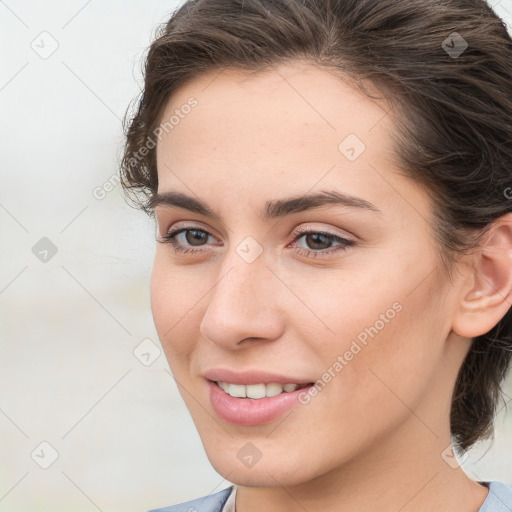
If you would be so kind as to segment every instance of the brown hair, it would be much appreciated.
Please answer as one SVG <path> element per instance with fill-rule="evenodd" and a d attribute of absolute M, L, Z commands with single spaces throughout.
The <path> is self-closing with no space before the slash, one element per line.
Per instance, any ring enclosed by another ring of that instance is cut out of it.
<path fill-rule="evenodd" d="M 145 83 L 138 109 L 125 117 L 126 143 L 121 164 L 121 182 L 128 196 L 148 214 L 152 216 L 151 199 L 158 189 L 155 137 L 166 103 L 174 90 L 206 71 L 236 68 L 255 73 L 275 64 L 300 60 L 338 73 L 341 79 L 349 78 L 369 96 L 365 81 L 382 92 L 394 111 L 392 117 L 397 132 L 392 134 L 400 168 L 405 175 L 422 184 L 432 197 L 434 208 L 433 232 L 440 247 L 446 275 L 450 278 L 456 257 L 477 246 L 493 221 L 512 210 L 512 41 L 504 23 L 483 0 L 190 0 L 177 8 L 149 48 L 145 62 Z M 512 308 L 488 334 L 475 338 L 458 375 L 451 404 L 451 433 L 463 452 L 479 439 L 490 437 L 503 381 L 512 358 Z"/>

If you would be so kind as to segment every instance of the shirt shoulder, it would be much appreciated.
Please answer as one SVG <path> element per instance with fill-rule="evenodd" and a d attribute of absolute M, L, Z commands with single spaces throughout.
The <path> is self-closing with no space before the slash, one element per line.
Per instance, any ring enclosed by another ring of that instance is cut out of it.
<path fill-rule="evenodd" d="M 223 509 L 230 496 L 237 489 L 233 484 L 231 486 L 214 494 L 198 498 L 179 504 L 163 508 L 153 509 L 147 512 L 223 512 Z M 496 480 L 489 482 L 489 492 L 487 497 L 478 512 L 512 512 L 512 485 Z"/>
<path fill-rule="evenodd" d="M 169 506 L 163 508 L 153 509 L 147 512 L 221 512 L 234 486 L 233 485 L 216 493 L 198 498 L 179 504 Z"/>
<path fill-rule="evenodd" d="M 489 482 L 489 492 L 487 497 L 478 512 L 508 512 L 512 511 L 512 486 L 501 481 L 496 480 Z"/>

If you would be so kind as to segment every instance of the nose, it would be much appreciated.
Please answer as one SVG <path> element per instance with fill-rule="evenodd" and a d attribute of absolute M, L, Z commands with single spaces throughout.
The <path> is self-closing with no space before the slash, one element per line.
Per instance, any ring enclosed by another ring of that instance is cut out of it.
<path fill-rule="evenodd" d="M 246 347 L 248 343 L 260 342 L 278 339 L 282 334 L 283 330 L 284 314 L 279 292 L 283 285 L 269 268 L 262 255 L 251 263 L 246 262 L 234 251 L 219 273 L 212 290 L 207 296 L 209 300 L 205 314 L 200 325 L 200 333 L 212 342 L 226 350 L 235 350 Z"/>

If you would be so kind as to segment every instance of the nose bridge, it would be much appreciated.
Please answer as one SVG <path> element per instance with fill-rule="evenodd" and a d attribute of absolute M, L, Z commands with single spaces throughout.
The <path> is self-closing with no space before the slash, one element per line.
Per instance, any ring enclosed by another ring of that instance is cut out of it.
<path fill-rule="evenodd" d="M 248 311 L 252 308 L 259 310 L 265 309 L 266 299 L 265 295 L 268 290 L 268 282 L 273 275 L 267 267 L 268 259 L 262 244 L 251 235 L 247 235 L 228 248 L 220 274 L 221 278 L 212 291 L 212 301 L 230 304 L 231 299 L 235 302 L 234 306 L 239 304 L 244 306 L 244 310 Z"/>
<path fill-rule="evenodd" d="M 209 295 L 208 305 L 200 327 L 203 334 L 213 342 L 227 346 L 234 346 L 240 341 L 247 338 L 270 338 L 276 335 L 278 316 L 275 289 L 271 282 L 276 278 L 268 268 L 260 245 L 260 250 L 254 240 L 244 239 L 226 255 L 218 278 Z"/>

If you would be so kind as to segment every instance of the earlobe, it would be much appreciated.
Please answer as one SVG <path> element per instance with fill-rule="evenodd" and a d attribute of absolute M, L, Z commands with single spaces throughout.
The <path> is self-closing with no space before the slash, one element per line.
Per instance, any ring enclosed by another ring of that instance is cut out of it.
<path fill-rule="evenodd" d="M 507 214 L 494 222 L 474 256 L 475 260 L 472 275 L 472 287 L 470 291 L 465 290 L 461 294 L 461 299 L 453 319 L 452 330 L 458 335 L 470 338 L 476 337 L 487 333 L 499 322 L 512 307 L 512 214 Z"/>

